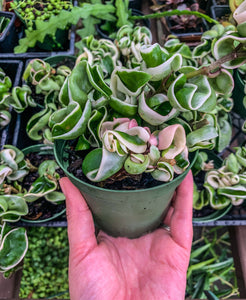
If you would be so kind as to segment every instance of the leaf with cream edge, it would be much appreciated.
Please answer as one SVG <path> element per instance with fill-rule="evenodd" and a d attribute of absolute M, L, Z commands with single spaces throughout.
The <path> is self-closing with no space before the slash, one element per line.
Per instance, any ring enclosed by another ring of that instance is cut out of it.
<path fill-rule="evenodd" d="M 145 172 L 148 167 L 150 160 L 148 156 L 149 155 L 137 154 L 130 154 L 127 158 L 124 163 L 124 167 L 126 171 L 130 174 L 132 174 L 136 175 Z"/>
<path fill-rule="evenodd" d="M 23 178 L 28 172 L 29 168 L 25 160 L 24 161 L 24 156 L 23 152 L 14 146 L 12 145 L 4 145 L 4 149 L 0 151 L 0 184 L 2 184 L 6 178 L 11 181 L 19 180 Z"/>
<path fill-rule="evenodd" d="M 123 167 L 125 159 L 126 159 L 126 155 L 119 156 L 116 152 L 110 152 L 108 151 L 104 148 L 98 148 L 91 151 L 91 152 L 87 154 L 83 161 L 82 166 L 83 173 L 87 176 L 87 178 L 93 182 L 99 182 L 105 180 L 110 177 L 116 173 Z"/>
<path fill-rule="evenodd" d="M 42 197 L 44 197 L 49 201 L 56 203 L 65 200 L 63 193 L 57 191 L 58 183 L 58 181 L 60 178 L 59 174 L 55 171 L 59 168 L 57 164 L 54 160 L 45 160 L 39 165 L 38 170 L 39 177 L 33 182 L 28 191 L 28 192 L 24 193 L 23 198 L 28 202 L 32 202 Z"/>
<path fill-rule="evenodd" d="M 1 224 L 0 247 L 0 272 L 5 272 L 13 268 L 19 264 L 21 262 L 25 255 L 27 251 L 28 247 L 28 240 L 26 230 L 25 228 L 14 228 L 7 231 L 5 228 L 7 226 L 4 222 L 2 226 Z M 6 231 L 8 232 L 4 234 L 5 230 Z"/>
<path fill-rule="evenodd" d="M 156 94 L 152 97 L 147 100 L 145 97 L 145 93 L 143 91 L 139 97 L 138 108 L 138 112 L 142 119 L 146 121 L 148 123 L 152 125 L 160 125 L 178 115 L 179 113 L 177 110 L 170 105 L 168 98 L 165 94 Z"/>
<path fill-rule="evenodd" d="M 158 133 L 158 149 L 160 150 L 164 150 L 161 157 L 165 157 L 167 159 L 172 159 L 182 152 L 183 152 L 186 147 L 186 136 L 185 131 L 182 125 L 178 124 L 174 124 L 176 125 L 171 125 L 165 128 Z"/>
<path fill-rule="evenodd" d="M 147 147 L 147 143 L 150 137 L 150 136 L 147 130 L 141 127 L 137 126 L 129 129 L 125 132 L 123 132 L 115 130 L 107 130 L 104 134 L 102 138 L 102 141 L 104 146 L 108 151 L 113 152 L 117 151 L 118 145 L 119 144 L 120 149 L 121 149 L 127 154 L 130 150 L 134 153 L 143 153 L 146 151 Z"/>
<path fill-rule="evenodd" d="M 201 149 L 213 149 L 215 145 L 215 140 L 218 136 L 217 130 L 212 126 L 207 125 L 203 127 L 189 133 L 186 138 L 187 144 L 187 146 L 190 152 L 192 152 Z"/>
<path fill-rule="evenodd" d="M 240 147 L 235 147 L 236 152 L 235 154 L 238 161 L 243 167 L 246 167 L 246 147 L 244 146 Z"/>
<path fill-rule="evenodd" d="M 174 172 L 173 168 L 169 163 L 165 162 L 159 161 L 156 166 L 157 167 L 151 174 L 153 178 L 160 181 L 167 182 L 171 181 L 174 177 Z"/>
<path fill-rule="evenodd" d="M 19 220 L 20 220 L 20 218 L 28 213 L 28 208 L 27 204 L 22 196 L 14 195 L 0 195 L 0 217 L 2 221 L 11 222 L 15 222 Z"/>
<path fill-rule="evenodd" d="M 139 95 L 141 93 L 142 89 L 145 85 L 150 79 L 151 77 L 152 76 L 147 73 L 142 71 L 140 71 L 133 69 L 128 69 L 117 67 L 116 67 L 111 76 L 110 87 L 113 93 L 113 96 L 116 97 L 121 93 L 126 94 L 126 95 L 135 97 Z"/>
<path fill-rule="evenodd" d="M 246 2 L 242 0 L 242 3 L 234 10 L 233 14 L 233 18 L 236 20 L 237 24 L 241 24 L 245 23 L 246 26 Z M 243 35 L 246 36 L 246 34 Z M 240 31 L 239 32 L 240 34 Z"/>
<path fill-rule="evenodd" d="M 5 110 L 0 110 L 0 129 L 4 128 L 6 126 L 10 123 L 11 119 L 11 113 L 9 111 Z"/>
<path fill-rule="evenodd" d="M 220 74 L 214 78 L 210 78 L 208 79 L 210 84 L 216 93 L 226 95 L 230 95 L 232 92 L 234 88 L 234 82 L 232 73 L 225 69 L 221 69 L 223 70 L 220 70 Z"/>
<path fill-rule="evenodd" d="M 167 95 L 170 102 L 173 107 L 181 111 L 189 111 L 191 110 L 205 112 L 209 112 L 215 108 L 216 104 L 216 95 L 208 80 L 206 76 L 200 75 L 193 78 L 187 80 L 186 76 L 182 73 L 173 81 L 168 89 Z M 190 67 L 185 67 L 181 69 L 186 73 L 191 70 L 195 70 L 198 68 Z"/>
<path fill-rule="evenodd" d="M 238 36 L 237 32 L 233 33 L 233 32 L 229 35 L 227 35 L 221 38 L 217 41 L 215 43 L 213 49 L 213 54 L 216 60 L 217 60 L 233 52 L 238 44 L 242 44 L 242 48 L 246 48 L 246 37 L 242 37 Z M 237 58 L 234 59 L 229 61 L 222 64 L 222 67 L 229 69 L 234 69 L 239 67 L 245 63 L 246 61 L 246 54 L 245 56 Z"/>
<path fill-rule="evenodd" d="M 54 112 L 51 116 L 49 120 L 49 125 L 52 129 L 52 133 L 53 139 L 65 139 L 65 140 L 77 138 L 85 132 L 87 124 L 91 114 L 91 105 L 90 101 L 87 101 L 83 110 L 80 105 L 76 102 L 72 102 L 66 107 Z"/>
<path fill-rule="evenodd" d="M 204 186 L 205 190 L 203 190 L 203 194 L 204 200 L 205 203 L 209 202 L 210 206 L 215 209 L 217 210 L 222 209 L 226 207 L 231 203 L 230 199 L 222 195 L 216 195 L 214 188 L 209 185 L 207 185 L 206 183 L 202 186 Z"/>
<path fill-rule="evenodd" d="M 41 83 L 43 80 L 48 79 L 50 75 L 54 70 L 49 63 L 44 61 L 44 60 L 36 58 L 37 59 L 32 59 L 28 64 L 23 74 L 23 79 L 27 82 L 29 82 L 33 84 L 33 85 L 37 85 Z"/>
<path fill-rule="evenodd" d="M 42 139 L 42 133 L 46 126 L 48 125 L 49 119 L 52 113 L 52 110 L 48 107 L 46 107 L 46 108 L 35 114 L 30 118 L 28 122 L 26 127 L 26 131 L 29 137 L 33 140 L 38 141 Z"/>
<path fill-rule="evenodd" d="M 116 67 L 113 72 L 111 76 L 110 85 L 112 92 L 112 96 L 110 97 L 109 104 L 114 110 L 127 117 L 132 117 L 136 115 L 137 111 L 137 97 L 142 91 L 144 87 L 149 80 L 150 79 L 150 75 L 144 72 L 136 70 L 120 68 L 121 67 Z"/>
<path fill-rule="evenodd" d="M 171 55 L 163 48 L 158 44 L 156 42 L 154 45 L 141 47 L 141 55 L 143 59 L 142 67 L 141 65 L 142 70 L 151 75 L 151 81 L 157 81 L 161 80 L 169 75 L 173 72 L 177 71 L 182 65 L 182 57 L 179 53 Z"/>
<path fill-rule="evenodd" d="M 8 101 L 9 105 L 11 105 L 17 113 L 21 113 L 22 112 L 28 107 L 35 107 L 38 105 L 37 104 L 31 95 L 32 93 L 30 86 L 24 85 L 21 87 L 17 86 L 12 89 L 12 93 L 11 97 L 9 97 Z"/>

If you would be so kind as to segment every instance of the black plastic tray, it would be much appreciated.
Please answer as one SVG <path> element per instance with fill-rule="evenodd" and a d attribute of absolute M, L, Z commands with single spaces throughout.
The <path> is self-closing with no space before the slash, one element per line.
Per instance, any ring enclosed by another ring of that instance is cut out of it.
<path fill-rule="evenodd" d="M 18 86 L 21 80 L 21 78 L 23 70 L 23 62 L 19 60 L 0 60 L 0 67 L 5 71 L 6 75 L 10 77 L 12 81 L 12 86 Z M 0 131 L 0 150 L 4 144 L 12 143 L 12 139 L 15 134 L 15 125 L 17 116 L 16 112 L 14 112 L 10 107 L 11 117 L 12 115 L 11 121 L 8 125 L 1 130 Z"/>
<path fill-rule="evenodd" d="M 32 58 L 45 58 L 50 56 L 59 55 L 74 55 L 75 49 L 75 26 L 72 26 L 71 29 L 68 34 L 69 36 L 68 40 L 67 45 L 66 44 L 67 49 L 62 51 L 42 51 L 40 50 L 36 51 L 30 50 L 29 52 L 23 53 L 18 53 L 16 54 L 12 52 L 4 53 L 0 53 L 0 59 L 19 59 L 25 61 Z"/>

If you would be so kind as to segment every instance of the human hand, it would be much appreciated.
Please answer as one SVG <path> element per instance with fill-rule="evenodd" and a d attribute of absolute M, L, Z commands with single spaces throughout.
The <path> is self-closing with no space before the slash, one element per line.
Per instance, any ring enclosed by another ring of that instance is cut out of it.
<path fill-rule="evenodd" d="M 135 239 L 130 239 L 122 237 L 114 238 L 101 231 L 96 237 L 92 215 L 83 197 L 75 186 L 66 177 L 60 180 L 61 187 L 66 197 L 68 230 L 68 234 L 70 250 L 69 259 L 69 284 L 71 300 L 86 299 L 112 300 L 116 299 L 151 300 L 157 299 L 170 300 L 185 300 L 186 274 L 189 262 L 193 232 L 192 224 L 193 179 L 191 170 L 177 189 L 172 201 L 172 204 L 163 223 L 171 227 L 169 232 L 161 227 L 150 233 Z"/>

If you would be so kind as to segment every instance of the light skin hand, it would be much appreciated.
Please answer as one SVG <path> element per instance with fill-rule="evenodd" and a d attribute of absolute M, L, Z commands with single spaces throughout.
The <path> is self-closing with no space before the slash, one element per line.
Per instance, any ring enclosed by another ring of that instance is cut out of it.
<path fill-rule="evenodd" d="M 130 239 L 121 237 L 117 238 L 112 237 L 101 231 L 96 237 L 92 215 L 83 197 L 75 186 L 65 177 L 59 181 L 66 198 L 69 244 L 70 248 L 69 261 L 69 287 L 71 300 L 83 299 L 88 300 L 96 299 L 101 300 L 156 300 L 185 300 L 186 274 L 189 262 L 193 232 L 192 225 L 193 178 L 190 171 L 177 190 L 164 222 L 171 227 L 170 232 L 162 228 L 157 229 L 153 232 L 136 239 Z"/>

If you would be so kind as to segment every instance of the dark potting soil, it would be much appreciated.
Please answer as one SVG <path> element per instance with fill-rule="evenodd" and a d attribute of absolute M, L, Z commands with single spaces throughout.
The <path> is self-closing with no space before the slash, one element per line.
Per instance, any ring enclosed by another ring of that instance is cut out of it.
<path fill-rule="evenodd" d="M 59 213 L 65 209 L 65 200 L 60 204 L 54 204 L 48 201 L 43 197 L 33 202 L 27 203 L 29 211 L 27 215 L 21 218 L 29 220 L 43 220 L 51 217 Z M 38 153 L 29 153 L 24 157 L 29 160 L 34 167 L 38 167 L 43 161 L 48 160 L 54 160 L 54 155 L 50 154 L 39 155 Z M 24 188 L 28 191 L 31 185 L 39 176 L 38 172 L 34 171 L 29 173 L 28 175 L 24 177 L 22 184 L 23 188 Z M 59 177 L 64 177 L 65 175 L 62 169 L 59 168 L 55 171 L 61 176 Z M 60 187 L 58 182 L 57 191 L 61 191 Z"/>
<path fill-rule="evenodd" d="M 103 188 L 107 189 L 116 190 L 135 190 L 149 188 L 161 185 L 163 184 L 163 182 L 155 180 L 150 173 L 145 173 L 137 175 L 131 175 L 122 169 L 114 175 L 104 181 L 100 182 L 92 182 L 83 174 L 82 170 L 82 166 L 83 158 L 87 153 L 80 151 L 75 151 L 71 146 L 70 150 L 66 150 L 69 154 L 69 164 L 68 171 L 74 175 L 77 178 L 89 184 Z"/>

